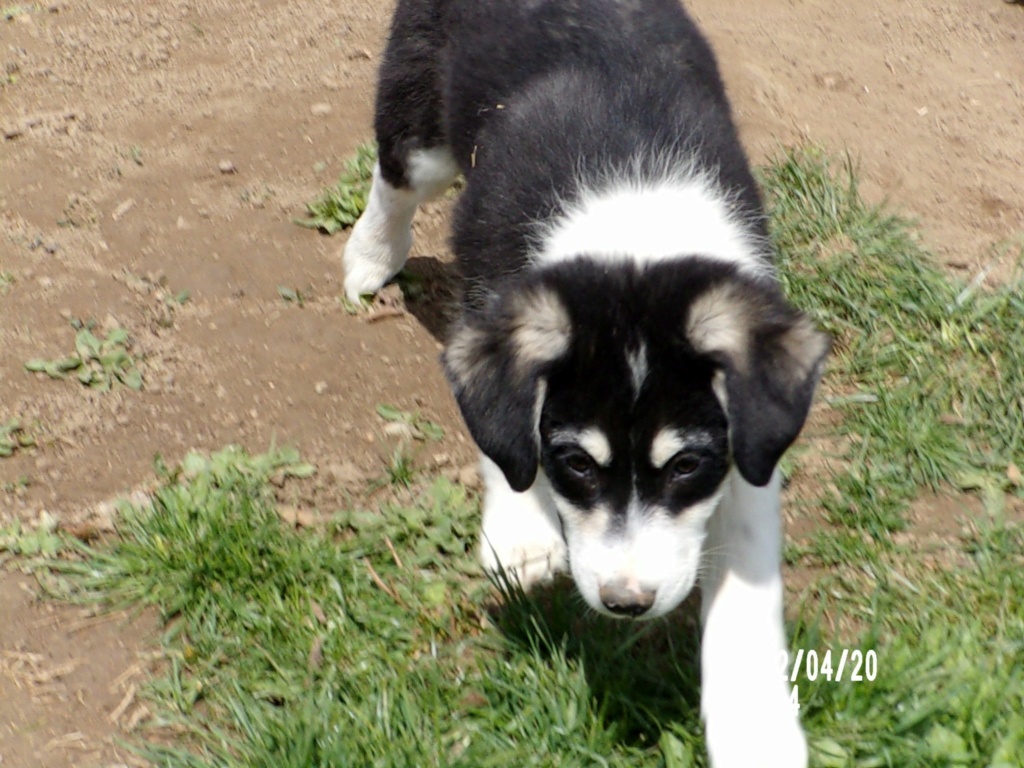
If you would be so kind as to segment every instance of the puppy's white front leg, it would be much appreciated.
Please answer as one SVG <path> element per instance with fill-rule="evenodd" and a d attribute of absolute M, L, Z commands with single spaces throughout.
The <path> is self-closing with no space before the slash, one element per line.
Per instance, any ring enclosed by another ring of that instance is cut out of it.
<path fill-rule="evenodd" d="M 486 571 L 497 573 L 502 570 L 510 577 L 517 580 L 525 590 L 536 584 L 547 582 L 566 567 L 566 549 L 557 512 L 547 489 L 547 481 L 541 471 L 530 490 L 520 493 L 513 491 L 498 466 L 485 456 L 481 456 L 481 474 L 485 487 L 480 552 L 481 562 Z"/>
<path fill-rule="evenodd" d="M 749 485 L 734 469 L 727 481 L 726 495 L 709 522 L 702 576 L 702 709 L 708 750 L 712 768 L 807 768 L 807 744 L 786 682 L 783 662 L 787 648 L 783 620 L 783 587 L 780 570 L 781 544 L 778 471 L 764 489 Z"/>
<path fill-rule="evenodd" d="M 375 293 L 404 266 L 412 245 L 412 222 L 418 205 L 443 193 L 453 182 L 459 170 L 449 150 L 445 146 L 411 151 L 405 162 L 406 188 L 393 186 L 383 177 L 379 161 L 375 166 L 366 208 L 356 223 L 344 249 L 343 260 L 345 271 L 344 285 L 347 298 L 357 302 L 362 294 Z"/>
<path fill-rule="evenodd" d="M 412 244 L 411 224 L 419 200 L 415 190 L 395 188 L 384 179 L 377 163 L 374 170 L 366 208 L 356 223 L 344 248 L 343 261 L 345 272 L 345 292 L 349 300 L 358 302 L 361 295 L 375 293 L 404 266 Z"/>

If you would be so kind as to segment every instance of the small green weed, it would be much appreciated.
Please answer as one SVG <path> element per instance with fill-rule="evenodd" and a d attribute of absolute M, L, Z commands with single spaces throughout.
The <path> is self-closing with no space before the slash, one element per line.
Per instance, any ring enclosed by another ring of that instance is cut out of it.
<path fill-rule="evenodd" d="M 10 457 L 17 451 L 23 448 L 31 447 L 36 444 L 35 438 L 21 423 L 19 419 L 12 419 L 5 423 L 0 423 L 0 458 Z"/>
<path fill-rule="evenodd" d="M 7 21 L 14 19 L 15 17 L 39 11 L 39 4 L 19 4 L 6 6 L 0 9 L 0 17 Z"/>
<path fill-rule="evenodd" d="M 142 376 L 128 350 L 129 338 L 127 330 L 119 328 L 112 329 L 105 338 L 100 338 L 88 328 L 79 328 L 75 340 L 76 353 L 56 360 L 34 359 L 25 363 L 25 368 L 30 371 L 44 373 L 54 379 L 66 379 L 72 372 L 83 385 L 106 392 L 117 383 L 137 391 L 141 389 L 143 384 Z"/>
<path fill-rule="evenodd" d="M 278 286 L 277 290 L 280 297 L 287 303 L 293 303 L 300 307 L 303 307 L 305 303 L 305 298 L 299 290 L 284 286 Z"/>
<path fill-rule="evenodd" d="M 387 422 L 399 426 L 403 432 L 407 432 L 410 437 L 417 440 L 431 440 L 435 441 L 443 439 L 444 431 L 441 426 L 425 418 L 418 412 L 406 412 L 387 404 L 378 404 L 376 410 L 379 416 Z"/>
<path fill-rule="evenodd" d="M 385 465 L 385 478 L 377 483 L 375 487 L 383 487 L 387 485 L 409 488 L 412 484 L 416 472 L 413 458 L 408 452 L 404 444 L 399 444 L 393 451 L 390 459 Z"/>
<path fill-rule="evenodd" d="M 370 491 L 387 486 L 408 488 L 412 486 L 417 473 L 414 461 L 415 455 L 409 450 L 411 441 L 435 441 L 444 438 L 444 429 L 437 424 L 425 418 L 417 412 L 407 412 L 386 404 L 378 404 L 376 409 L 378 414 L 387 424 L 384 431 L 388 434 L 399 438 L 389 460 L 385 465 L 385 476 L 370 485 Z"/>
<path fill-rule="evenodd" d="M 65 539 L 59 534 L 57 519 L 43 512 L 35 527 L 27 527 L 17 520 L 5 527 L 0 527 L 0 553 L 5 552 L 31 558 L 41 557 L 50 559 L 60 553 L 65 547 Z"/>
<path fill-rule="evenodd" d="M 31 482 L 27 475 L 22 475 L 13 480 L 0 483 L 0 490 L 9 493 L 19 493 L 30 486 Z"/>
<path fill-rule="evenodd" d="M 13 273 L 9 271 L 0 271 L 0 294 L 4 294 L 8 292 L 13 284 L 17 281 Z"/>
<path fill-rule="evenodd" d="M 331 187 L 325 188 L 318 197 L 307 205 L 308 218 L 297 220 L 296 223 L 309 228 L 318 229 L 330 234 L 353 225 L 366 206 L 376 158 L 376 146 L 372 142 L 358 146 L 354 157 L 348 161 L 337 183 Z"/>

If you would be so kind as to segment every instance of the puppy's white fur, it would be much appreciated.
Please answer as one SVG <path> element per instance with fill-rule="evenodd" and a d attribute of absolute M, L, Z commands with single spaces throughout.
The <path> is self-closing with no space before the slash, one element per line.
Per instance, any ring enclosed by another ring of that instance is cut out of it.
<path fill-rule="evenodd" d="M 348 299 L 357 302 L 363 294 L 375 293 L 404 266 L 412 245 L 411 223 L 418 205 L 442 194 L 454 181 L 458 172 L 457 165 L 449 150 L 441 147 L 410 152 L 407 170 L 409 188 L 397 188 L 388 183 L 382 176 L 379 163 L 375 166 L 366 208 L 358 220 L 344 248 L 345 292 Z"/>
<path fill-rule="evenodd" d="M 623 519 L 617 519 L 606 509 L 581 510 L 556 494 L 555 501 L 561 516 L 573 579 L 588 604 L 602 613 L 615 615 L 604 607 L 600 594 L 601 587 L 613 583 L 624 583 L 639 591 L 655 591 L 654 603 L 641 618 L 647 619 L 659 617 L 674 609 L 689 593 L 696 582 L 707 523 L 718 505 L 720 494 L 716 494 L 674 515 L 659 507 L 645 508 L 632 499 Z"/>
<path fill-rule="evenodd" d="M 736 218 L 730 198 L 721 192 L 711 173 L 689 166 L 667 172 L 659 178 L 647 178 L 639 169 L 596 183 L 582 184 L 577 199 L 567 206 L 564 214 L 542 225 L 536 239 L 532 260 L 538 266 L 585 255 L 596 260 L 630 260 L 642 264 L 697 255 L 729 263 L 754 276 L 767 276 L 774 273 L 770 263 L 762 257 L 763 247 Z"/>
<path fill-rule="evenodd" d="M 781 532 L 779 501 L 780 476 L 777 469 L 769 484 L 761 489 L 748 483 L 734 470 L 727 476 L 722 501 L 709 522 L 701 579 L 703 636 L 702 645 L 702 715 L 705 721 L 708 751 L 714 768 L 748 768 L 755 765 L 776 768 L 805 768 L 808 751 L 796 709 L 790 702 L 789 687 L 778 662 L 787 648 L 783 620 L 783 586 L 780 572 Z"/>
<path fill-rule="evenodd" d="M 493 461 L 481 454 L 481 477 L 485 488 L 482 527 L 479 552 L 482 565 L 488 572 L 497 573 L 503 570 L 508 577 L 519 582 L 524 589 L 551 581 L 555 574 L 566 569 L 566 548 L 557 511 L 554 507 L 549 486 L 542 472 L 538 472 L 537 479 L 532 487 L 525 492 L 517 493 L 509 485 L 503 473 Z"/>

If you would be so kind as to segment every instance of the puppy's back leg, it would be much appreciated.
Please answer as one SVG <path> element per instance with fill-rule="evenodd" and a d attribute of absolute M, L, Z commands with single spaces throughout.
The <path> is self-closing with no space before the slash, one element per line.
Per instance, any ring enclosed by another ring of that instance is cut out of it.
<path fill-rule="evenodd" d="M 453 182 L 458 172 L 457 164 L 447 146 L 442 117 L 441 49 L 444 43 L 437 16 L 429 0 L 402 0 L 397 8 L 380 72 L 376 102 L 375 129 L 378 146 L 378 158 L 365 211 L 357 222 L 344 248 L 345 292 L 350 300 L 357 301 L 362 294 L 374 293 L 403 268 L 412 244 L 411 222 L 418 205 L 443 193 Z"/>

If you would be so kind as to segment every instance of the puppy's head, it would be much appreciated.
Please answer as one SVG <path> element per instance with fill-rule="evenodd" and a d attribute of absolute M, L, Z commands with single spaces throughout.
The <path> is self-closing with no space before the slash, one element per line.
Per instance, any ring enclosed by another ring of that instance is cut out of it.
<path fill-rule="evenodd" d="M 480 447 L 502 470 L 511 488 L 523 492 L 533 485 L 539 470 L 547 476 L 562 523 L 573 577 L 584 598 L 595 610 L 614 615 L 654 617 L 668 612 L 685 598 L 695 584 L 707 522 L 722 497 L 725 478 L 733 466 L 752 485 L 768 484 L 776 464 L 803 426 L 829 341 L 784 300 L 774 283 L 746 278 L 719 264 L 654 265 L 640 271 L 625 263 L 612 270 L 581 260 L 539 272 L 461 319 L 444 354 L 445 367 L 470 432 Z"/>

